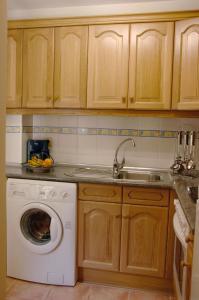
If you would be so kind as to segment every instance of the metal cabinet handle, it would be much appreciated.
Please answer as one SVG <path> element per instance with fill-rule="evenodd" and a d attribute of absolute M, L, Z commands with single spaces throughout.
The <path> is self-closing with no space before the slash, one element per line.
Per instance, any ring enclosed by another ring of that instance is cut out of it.
<path fill-rule="evenodd" d="M 122 216 L 122 219 L 126 219 L 126 220 L 130 219 L 130 216 Z"/>
<path fill-rule="evenodd" d="M 56 102 L 60 100 L 59 96 L 58 96 L 54 98 L 55 103 Z"/>
<path fill-rule="evenodd" d="M 122 102 L 125 103 L 126 103 L 126 97 L 122 97 Z"/>
<path fill-rule="evenodd" d="M 50 96 L 48 96 L 47 99 L 47 101 L 52 101 L 52 97 Z"/>
<path fill-rule="evenodd" d="M 115 218 L 117 219 L 121 219 L 121 215 L 116 215 Z"/>
<path fill-rule="evenodd" d="M 130 102 L 133 103 L 134 101 L 134 97 L 130 97 Z"/>

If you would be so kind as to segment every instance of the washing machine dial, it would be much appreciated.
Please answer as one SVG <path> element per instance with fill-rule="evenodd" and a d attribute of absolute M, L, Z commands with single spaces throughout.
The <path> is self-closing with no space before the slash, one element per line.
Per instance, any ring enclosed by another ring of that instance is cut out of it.
<path fill-rule="evenodd" d="M 46 187 L 42 187 L 42 189 L 40 191 L 40 199 L 43 201 L 49 201 L 53 199 L 56 195 L 56 190 L 55 192 L 54 188 L 45 186 Z"/>

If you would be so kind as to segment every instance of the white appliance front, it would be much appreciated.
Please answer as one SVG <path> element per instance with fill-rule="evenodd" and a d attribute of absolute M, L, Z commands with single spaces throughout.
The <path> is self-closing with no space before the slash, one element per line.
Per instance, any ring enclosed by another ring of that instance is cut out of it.
<path fill-rule="evenodd" d="M 66 285 L 74 286 L 76 282 L 76 231 L 77 191 L 76 184 L 56 182 L 19 179 L 8 179 L 7 186 L 7 274 L 12 277 L 30 281 L 49 284 Z"/>

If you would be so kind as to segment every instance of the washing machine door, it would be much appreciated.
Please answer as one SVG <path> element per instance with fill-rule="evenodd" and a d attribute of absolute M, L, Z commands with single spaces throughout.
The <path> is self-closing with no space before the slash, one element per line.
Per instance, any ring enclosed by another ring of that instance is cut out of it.
<path fill-rule="evenodd" d="M 24 245 L 26 247 L 30 250 L 35 253 L 42 254 L 48 253 L 54 250 L 59 244 L 61 242 L 63 230 L 61 220 L 57 214 L 52 208 L 47 205 L 40 203 L 32 203 L 25 205 L 21 211 L 19 218 L 20 230 L 19 229 L 20 238 Z"/>

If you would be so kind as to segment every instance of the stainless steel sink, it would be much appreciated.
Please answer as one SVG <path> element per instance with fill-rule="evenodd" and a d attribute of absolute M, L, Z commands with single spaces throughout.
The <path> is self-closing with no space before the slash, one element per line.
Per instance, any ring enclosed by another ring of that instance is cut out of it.
<path fill-rule="evenodd" d="M 161 181 L 161 176 L 157 174 L 154 174 L 150 172 L 137 172 L 121 171 L 119 175 L 118 179 L 121 179 L 133 181 L 153 182 L 156 182 Z"/>
<path fill-rule="evenodd" d="M 98 168 L 90 167 L 75 167 L 77 168 L 72 168 L 68 169 L 65 173 L 66 176 L 73 177 L 85 178 L 96 179 L 94 178 L 113 180 L 117 181 L 118 180 L 123 181 L 121 180 L 132 182 L 158 182 L 162 181 L 162 176 L 158 173 L 157 173 L 150 171 L 143 170 L 143 171 L 124 169 L 121 170 L 118 177 L 113 179 L 113 175 L 112 168 L 104 168 L 96 167 Z"/>

